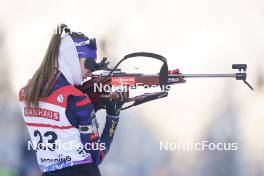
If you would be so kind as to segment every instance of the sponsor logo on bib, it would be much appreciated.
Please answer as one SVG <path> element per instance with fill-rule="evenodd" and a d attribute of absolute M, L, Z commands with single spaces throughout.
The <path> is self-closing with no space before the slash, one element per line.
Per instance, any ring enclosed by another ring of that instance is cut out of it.
<path fill-rule="evenodd" d="M 57 121 L 61 120 L 60 119 L 59 112 L 57 112 L 41 108 L 37 108 L 25 107 L 24 110 L 24 116 L 27 117 L 40 117 L 49 119 Z"/>
<path fill-rule="evenodd" d="M 59 94 L 57 98 L 57 100 L 60 104 L 61 103 L 64 101 L 64 98 L 62 94 Z"/>

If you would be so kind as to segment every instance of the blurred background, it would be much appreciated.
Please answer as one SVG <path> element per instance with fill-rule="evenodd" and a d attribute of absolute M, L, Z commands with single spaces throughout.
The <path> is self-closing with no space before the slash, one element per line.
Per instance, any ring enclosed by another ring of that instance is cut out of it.
<path fill-rule="evenodd" d="M 0 138 L 0 176 L 38 176 L 39 172 L 34 152 L 26 150 L 28 135 L 18 108 L 18 91 L 31 77 L 41 62 L 54 28 L 58 23 L 66 23 L 72 30 L 84 32 L 88 37 L 96 37 L 99 45 L 99 58 L 108 57 L 111 62 L 115 63 L 126 54 L 139 51 L 144 51 L 157 53 L 166 57 L 171 69 L 179 68 L 184 73 L 232 73 L 231 64 L 236 63 L 243 63 L 248 64 L 248 80 L 255 89 L 254 93 L 242 83 L 233 79 L 189 79 L 186 84 L 174 86 L 170 92 L 167 98 L 148 103 L 123 112 L 111 149 L 105 160 L 100 166 L 102 175 L 115 176 L 202 176 L 206 175 L 223 176 L 264 176 L 264 170 L 264 73 L 263 69 L 264 63 L 264 1 L 260 0 L 187 0 L 183 1 L 175 0 L 136 0 L 130 1 L 122 0 L 108 1 L 74 0 L 48 0 L 44 1 L 28 0 L 19 1 L 15 0 L 4 1 L 0 0 Z M 188 141 L 233 142 L 238 143 L 238 151 L 160 151 L 160 141 L 167 141 L 178 143 Z M 97 116 L 103 124 L 105 112 L 99 112 Z M 152 62 L 144 65 L 147 69 L 151 68 Z"/>

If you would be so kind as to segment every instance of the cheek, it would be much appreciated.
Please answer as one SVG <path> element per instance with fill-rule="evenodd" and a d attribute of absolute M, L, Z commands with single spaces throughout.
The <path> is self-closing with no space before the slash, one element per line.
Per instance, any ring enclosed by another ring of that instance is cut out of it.
<path fill-rule="evenodd" d="M 83 76 L 86 76 L 88 72 L 88 70 L 84 68 L 83 67 L 82 72 Z"/>
<path fill-rule="evenodd" d="M 82 74 L 82 75 L 86 75 L 87 71 L 87 70 L 84 66 L 84 62 L 81 62 L 80 65 L 81 70 Z"/>

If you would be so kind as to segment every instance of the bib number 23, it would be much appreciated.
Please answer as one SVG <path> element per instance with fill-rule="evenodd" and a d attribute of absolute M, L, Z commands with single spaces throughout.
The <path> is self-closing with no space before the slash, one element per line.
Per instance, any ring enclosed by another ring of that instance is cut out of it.
<path fill-rule="evenodd" d="M 46 132 L 42 135 L 40 131 L 39 130 L 35 130 L 34 133 L 34 137 L 38 137 L 39 140 L 38 140 L 36 149 L 39 150 L 48 150 L 46 149 L 53 151 L 57 148 L 57 147 L 55 142 L 58 138 L 56 133 L 52 131 L 48 131 Z M 48 142 L 46 143 L 44 143 L 44 140 Z"/>

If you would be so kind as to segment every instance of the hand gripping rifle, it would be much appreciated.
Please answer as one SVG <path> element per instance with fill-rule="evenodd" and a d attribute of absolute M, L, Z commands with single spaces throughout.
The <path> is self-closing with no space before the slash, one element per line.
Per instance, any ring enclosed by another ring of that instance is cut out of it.
<path fill-rule="evenodd" d="M 178 69 L 174 70 L 168 70 L 168 66 L 166 58 L 160 55 L 152 53 L 142 52 L 138 52 L 136 53 L 132 53 L 127 55 L 116 64 L 112 69 L 108 68 L 109 63 L 105 57 L 100 63 L 94 64 L 94 69 L 91 71 L 99 70 L 103 70 L 103 72 L 99 74 L 93 74 L 92 79 L 85 81 L 79 89 L 90 97 L 93 103 L 96 110 L 103 109 L 105 108 L 102 100 L 104 99 L 109 92 L 103 91 L 96 91 L 96 87 L 101 87 L 101 90 L 106 90 L 103 88 L 108 87 L 121 86 L 127 88 L 135 88 L 138 86 L 150 87 L 155 86 L 160 86 L 160 92 L 146 93 L 133 97 L 129 97 L 129 89 L 123 90 L 125 96 L 122 96 L 122 100 L 124 104 L 130 104 L 125 107 L 121 109 L 127 109 L 131 107 L 135 106 L 154 100 L 161 98 L 167 97 L 171 85 L 180 83 L 184 83 L 186 78 L 236 78 L 236 80 L 241 80 L 253 91 L 253 87 L 246 81 L 247 73 L 246 74 L 247 64 L 233 64 L 231 68 L 239 71 L 237 73 L 223 74 L 184 74 L 180 73 Z M 121 71 L 118 67 L 121 63 L 128 59 L 134 58 L 136 57 L 147 57 L 155 59 L 161 61 L 162 65 L 158 74 L 151 74 L 133 73 L 128 73 Z"/>

